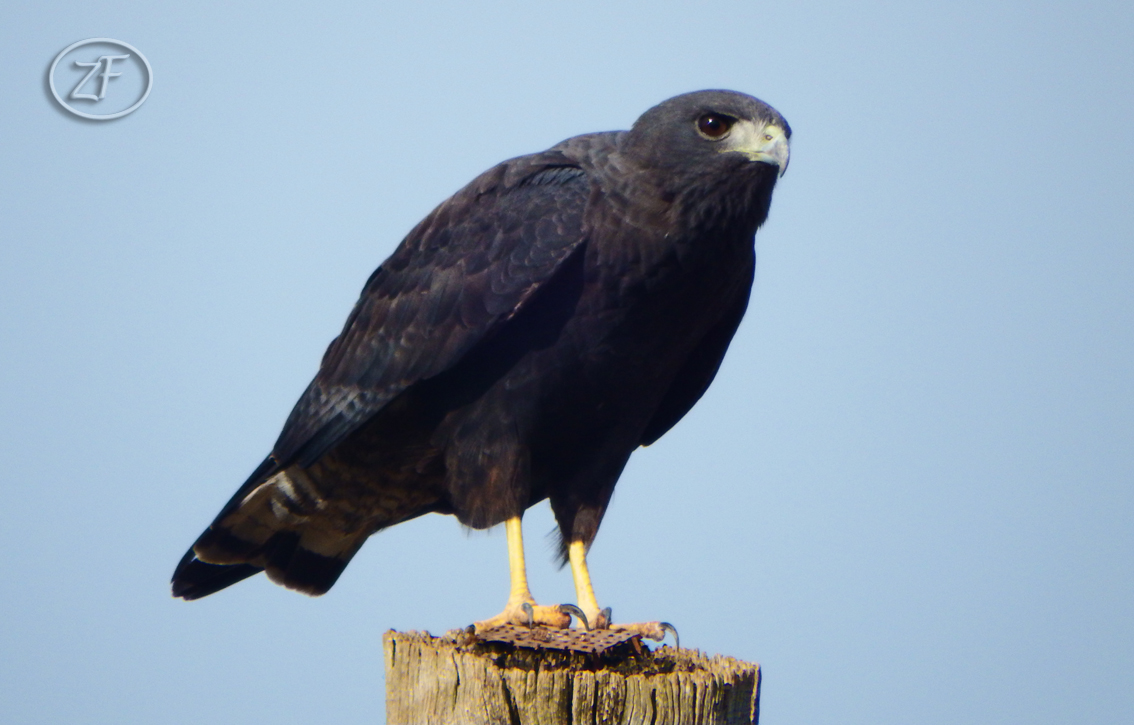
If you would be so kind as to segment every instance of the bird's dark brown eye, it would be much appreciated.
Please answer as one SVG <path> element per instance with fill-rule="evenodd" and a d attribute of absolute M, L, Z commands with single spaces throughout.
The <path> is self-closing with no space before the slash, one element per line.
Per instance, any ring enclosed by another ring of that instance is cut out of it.
<path fill-rule="evenodd" d="M 716 140 L 724 137 L 735 122 L 736 119 L 722 114 L 712 113 L 708 113 L 701 116 L 697 122 L 697 127 L 700 133 L 708 138 Z"/>

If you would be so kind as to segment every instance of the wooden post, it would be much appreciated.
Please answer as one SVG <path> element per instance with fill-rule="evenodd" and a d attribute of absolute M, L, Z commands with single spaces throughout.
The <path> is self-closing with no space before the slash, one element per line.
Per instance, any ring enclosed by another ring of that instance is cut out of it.
<path fill-rule="evenodd" d="M 388 632 L 384 635 L 387 725 L 547 725 L 664 724 L 683 725 L 757 723 L 759 708 L 760 667 L 723 656 L 709 657 L 698 651 L 664 646 L 651 653 L 636 635 L 617 636 L 595 633 L 504 627 L 480 637 L 458 629 L 436 638 L 425 632 Z"/>

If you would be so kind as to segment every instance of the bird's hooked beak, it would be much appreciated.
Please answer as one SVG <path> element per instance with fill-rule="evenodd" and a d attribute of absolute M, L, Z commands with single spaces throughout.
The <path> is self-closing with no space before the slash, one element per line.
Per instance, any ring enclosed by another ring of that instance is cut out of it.
<path fill-rule="evenodd" d="M 774 124 L 760 125 L 742 119 L 735 127 L 721 150 L 725 152 L 735 152 L 743 154 L 750 160 L 769 164 L 778 168 L 778 176 L 783 176 L 788 166 L 790 154 L 790 144 L 783 128 Z"/>

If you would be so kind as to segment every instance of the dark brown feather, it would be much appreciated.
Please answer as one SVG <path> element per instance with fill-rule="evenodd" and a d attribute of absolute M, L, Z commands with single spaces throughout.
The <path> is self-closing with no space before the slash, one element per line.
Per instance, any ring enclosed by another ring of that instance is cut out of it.
<path fill-rule="evenodd" d="M 197 599 L 264 569 L 272 580 L 312 595 L 327 591 L 369 535 L 428 512 L 453 513 L 468 527 L 493 526 L 548 497 L 565 542 L 593 540 L 617 480 L 633 449 L 653 442 L 682 418 L 710 384 L 747 305 L 754 267 L 753 236 L 767 214 L 777 169 L 717 150 L 695 133 L 696 118 L 707 109 L 788 127 L 776 112 L 750 96 L 710 90 L 672 99 L 645 113 L 631 131 L 576 136 L 543 153 L 512 159 L 484 173 L 428 215 L 368 280 L 340 335 L 328 347 L 317 375 L 293 409 L 273 450 L 183 558 L 173 577 L 174 595 Z"/>

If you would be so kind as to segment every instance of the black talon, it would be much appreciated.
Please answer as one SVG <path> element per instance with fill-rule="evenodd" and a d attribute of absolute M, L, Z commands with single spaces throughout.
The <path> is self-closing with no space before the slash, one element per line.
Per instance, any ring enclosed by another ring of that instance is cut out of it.
<path fill-rule="evenodd" d="M 658 622 L 663 631 L 663 641 L 664 639 L 664 632 L 668 631 L 671 632 L 675 640 L 676 649 L 680 650 L 680 640 L 676 628 L 671 624 L 667 622 Z"/>
<path fill-rule="evenodd" d="M 534 616 L 534 610 L 531 604 L 527 602 L 521 603 L 521 608 L 525 614 L 527 619 L 526 625 L 530 629 L 535 625 Z"/>
<path fill-rule="evenodd" d="M 558 607 L 559 611 L 576 617 L 583 625 L 586 631 L 590 631 L 591 627 L 585 614 L 578 606 L 571 604 L 560 604 Z"/>

